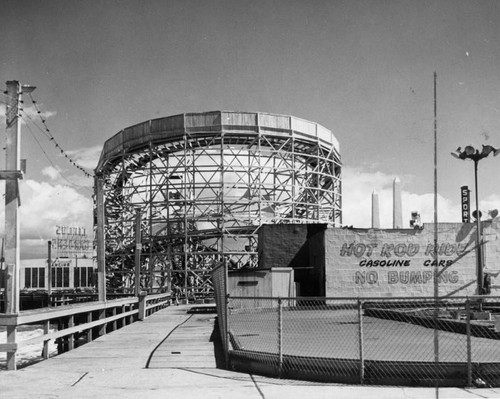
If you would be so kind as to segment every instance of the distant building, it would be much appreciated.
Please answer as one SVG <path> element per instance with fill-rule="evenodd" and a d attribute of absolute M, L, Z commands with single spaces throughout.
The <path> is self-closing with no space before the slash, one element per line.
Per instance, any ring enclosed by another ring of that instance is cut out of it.
<path fill-rule="evenodd" d="M 97 269 L 93 258 L 78 258 L 57 258 L 52 261 L 52 281 L 51 289 L 56 290 L 91 289 L 95 287 L 96 283 L 96 275 Z M 29 291 L 36 290 L 47 290 L 49 286 L 48 281 L 48 259 L 31 259 L 29 260 L 21 260 L 20 275 L 20 289 Z"/>

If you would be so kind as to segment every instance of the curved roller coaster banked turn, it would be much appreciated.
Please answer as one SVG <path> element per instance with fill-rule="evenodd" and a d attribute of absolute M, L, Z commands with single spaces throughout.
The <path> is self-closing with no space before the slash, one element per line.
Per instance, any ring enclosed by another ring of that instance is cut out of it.
<path fill-rule="evenodd" d="M 332 132 L 318 124 L 293 117 L 263 113 L 215 111 L 202 113 L 189 113 L 151 120 L 124 129 L 106 141 L 96 171 L 96 178 L 102 181 L 96 185 L 96 198 L 101 197 L 104 204 L 104 245 L 108 292 L 128 293 L 135 292 L 136 281 L 140 283 L 140 290 L 155 292 L 170 289 L 173 284 L 180 286 L 184 295 L 194 298 L 212 296 L 211 271 L 215 265 L 225 262 L 229 268 L 258 268 L 257 231 L 263 223 L 327 223 L 334 226 L 341 225 L 341 164 L 338 143 Z M 135 277 L 137 258 L 140 264 L 140 276 Z"/>

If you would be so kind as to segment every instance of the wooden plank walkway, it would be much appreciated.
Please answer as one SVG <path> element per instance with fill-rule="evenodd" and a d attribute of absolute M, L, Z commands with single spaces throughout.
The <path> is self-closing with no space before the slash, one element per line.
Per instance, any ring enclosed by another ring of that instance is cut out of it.
<path fill-rule="evenodd" d="M 188 314 L 189 305 L 172 306 L 157 313 L 143 321 L 139 321 L 71 351 L 33 366 L 55 371 L 68 369 L 81 370 L 102 370 L 133 367 L 146 368 L 150 367 L 161 368 L 190 367 L 206 368 L 215 366 L 213 346 L 209 339 L 213 330 L 215 314 L 206 314 L 202 315 Z M 191 356 L 189 362 L 184 361 L 186 353 L 191 353 L 197 350 L 203 350 L 203 355 L 197 356 Z M 185 351 L 182 357 L 169 352 Z M 199 320 L 197 316 L 203 316 L 203 324 L 197 325 Z M 192 333 L 185 331 L 191 329 Z"/>
<path fill-rule="evenodd" d="M 177 326 L 160 344 L 153 352 L 147 364 L 147 368 L 216 368 L 216 357 L 214 351 L 214 340 L 212 337 L 214 324 L 215 314 L 191 314 L 185 321 Z"/>
<path fill-rule="evenodd" d="M 217 361 L 211 336 L 215 314 L 188 314 L 189 305 L 180 305 L 161 310 L 143 321 L 134 323 L 72 351 L 17 371 L 0 371 L 0 398 L 17 399 L 33 398 L 42 399 L 57 399 L 76 398 L 80 399 L 113 398 L 120 399 L 201 398 L 205 399 L 220 398 L 236 399 L 243 398 L 268 399 L 313 397 L 318 398 L 356 398 L 363 399 L 377 397 L 400 399 L 435 397 L 434 388 L 383 387 L 349 386 L 270 378 L 216 368 Z M 439 391 L 440 397 L 455 398 L 500 397 L 500 389 L 467 390 L 454 388 Z M 200 355 L 194 355 L 195 351 L 200 351 Z"/>
<path fill-rule="evenodd" d="M 188 314 L 193 305 L 179 305 L 166 308 L 141 321 L 134 323 L 71 351 L 16 371 L 0 371 L 0 398 L 18 399 L 33 398 L 101 398 L 138 399 L 174 397 L 179 398 L 262 398 L 256 385 L 259 378 L 218 368 L 212 335 L 216 313 Z M 263 386 L 268 384 L 266 378 L 261 378 Z"/>

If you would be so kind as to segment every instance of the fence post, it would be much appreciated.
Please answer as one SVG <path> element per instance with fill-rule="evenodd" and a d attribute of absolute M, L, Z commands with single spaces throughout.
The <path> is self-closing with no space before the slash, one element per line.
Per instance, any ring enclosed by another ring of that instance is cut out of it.
<path fill-rule="evenodd" d="M 280 296 L 278 299 L 278 350 L 279 356 L 278 373 L 280 379 L 282 376 L 283 360 L 282 339 L 282 332 L 283 327 L 282 316 L 282 299 Z"/>
<path fill-rule="evenodd" d="M 228 319 L 229 311 L 229 301 L 230 295 L 226 294 L 225 298 L 224 311 L 222 323 L 223 321 L 223 323 L 225 346 L 224 350 L 225 354 L 225 364 L 227 369 L 229 369 L 229 327 L 228 329 L 229 323 Z"/>
<path fill-rule="evenodd" d="M 471 319 L 470 304 L 470 300 L 467 296 L 466 303 L 466 325 L 467 347 L 467 386 L 472 388 L 472 370 L 471 337 Z"/>
<path fill-rule="evenodd" d="M 359 353 L 360 361 L 359 370 L 360 384 L 364 384 L 364 349 L 363 326 L 363 316 L 362 309 L 363 305 L 361 300 L 358 297 L 358 319 L 359 329 L 358 333 L 359 337 Z"/>

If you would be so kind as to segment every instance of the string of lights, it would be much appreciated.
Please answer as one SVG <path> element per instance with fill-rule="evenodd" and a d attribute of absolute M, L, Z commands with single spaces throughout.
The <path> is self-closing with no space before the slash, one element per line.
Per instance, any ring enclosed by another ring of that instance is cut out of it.
<path fill-rule="evenodd" d="M 47 153 L 46 152 L 35 134 L 32 130 L 30 126 L 30 125 L 27 124 L 26 126 L 28 130 L 40 148 L 40 149 L 54 169 L 55 170 L 56 170 L 59 175 L 71 185 L 75 187 L 86 189 L 92 192 L 94 191 L 88 188 L 90 187 L 83 186 L 76 184 L 68 179 L 59 169 L 54 163 Z M 37 128 L 40 129 L 40 127 L 36 125 L 30 116 L 23 111 L 22 111 L 27 118 L 30 119 Z"/>
<path fill-rule="evenodd" d="M 21 99 L 18 110 L 18 117 L 24 119 L 27 123 L 29 121 L 51 141 L 54 141 L 55 145 L 68 160 L 72 164 L 84 173 L 87 177 L 91 177 L 91 175 L 68 156 L 56 141 L 46 124 L 42 113 L 37 105 L 36 101 L 32 98 L 30 93 L 31 100 L 38 115 L 44 127 L 39 126 L 29 113 L 25 111 L 23 107 L 24 102 Z M 61 177 L 71 185 L 79 188 L 88 189 L 88 187 L 76 184 L 68 179 L 55 164 L 44 149 L 37 137 L 31 129 L 30 124 L 26 123 L 26 126 L 42 152 L 48 161 Z M 6 90 L 4 93 L 7 99 L 13 99 L 13 96 L 9 96 Z M 6 101 L 0 100 L 0 103 L 6 106 L 10 105 Z"/>
<path fill-rule="evenodd" d="M 67 160 L 70 164 L 82 172 L 86 177 L 90 178 L 94 176 L 86 170 L 71 158 L 58 143 L 48 127 L 42 113 L 39 108 L 37 103 L 32 97 L 31 93 L 28 93 L 30 98 L 37 113 L 40 118 L 41 122 L 43 125 L 43 129 L 44 133 L 48 136 L 49 140 L 53 142 L 55 146 L 60 152 Z M 20 109 L 22 112 L 23 110 L 21 107 Z"/>
<path fill-rule="evenodd" d="M 30 124 L 26 123 L 26 127 L 48 161 L 57 173 L 72 186 L 85 189 L 89 189 L 88 187 L 76 184 L 68 179 L 54 163 L 50 157 L 44 149 L 39 140 L 31 128 Z M 27 113 L 22 107 L 25 101 L 20 101 L 20 105 L 18 111 L 19 112 L 18 117 L 30 122 L 48 138 L 51 139 L 50 129 L 40 127 L 32 117 L 29 113 Z M 0 99 L 0 104 L 7 106 L 10 104 Z M 12 99 L 13 97 L 8 95 L 6 91 L 4 94 Z M 37 110 L 37 114 L 42 115 L 38 108 Z M 41 117 L 42 121 L 44 119 Z"/>

